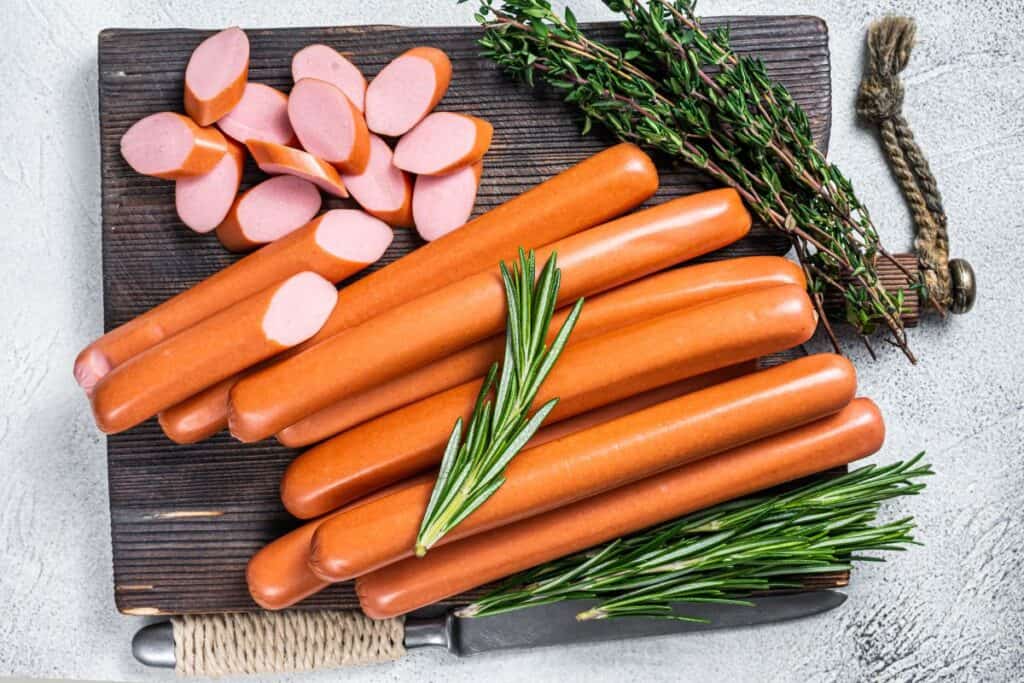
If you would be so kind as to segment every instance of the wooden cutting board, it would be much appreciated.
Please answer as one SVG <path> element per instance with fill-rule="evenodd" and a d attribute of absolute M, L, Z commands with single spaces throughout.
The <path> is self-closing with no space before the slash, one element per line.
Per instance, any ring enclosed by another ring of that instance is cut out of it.
<path fill-rule="evenodd" d="M 108 438 L 108 465 L 116 604 L 122 612 L 136 614 L 254 611 L 243 580 L 246 563 L 256 549 L 295 526 L 278 500 L 280 474 L 295 454 L 271 441 L 243 446 L 224 434 L 194 446 L 178 446 L 165 439 L 154 419 L 133 430 Z M 185 228 L 175 216 L 173 183 L 136 175 L 119 156 L 119 140 L 129 126 L 143 116 L 162 110 L 182 111 L 183 72 L 192 49 L 211 32 L 187 30 L 108 30 L 99 35 L 99 65 L 105 325 L 108 331 L 236 260 L 211 235 L 199 236 Z M 250 79 L 288 91 L 291 85 L 290 60 L 295 51 L 311 43 L 326 43 L 350 57 L 370 77 L 403 50 L 419 45 L 439 46 L 451 56 L 454 68 L 451 88 L 439 108 L 481 115 L 495 125 L 494 143 L 487 157 L 476 213 L 486 211 L 614 142 L 600 131 L 581 138 L 578 115 L 553 94 L 514 83 L 478 54 L 478 28 L 354 27 L 247 30 L 251 43 Z M 735 49 L 764 58 L 772 76 L 782 81 L 807 112 L 818 144 L 827 147 L 831 98 L 827 28 L 814 17 L 745 17 L 708 20 L 708 25 L 730 24 Z M 713 186 L 700 173 L 659 160 L 662 185 L 653 203 Z M 757 225 L 746 239 L 712 257 L 784 253 L 786 240 Z M 341 584 L 302 603 L 301 608 L 348 608 L 356 605 L 350 584 Z M 413 231 L 398 230 L 394 243 L 377 267 L 382 266 L 422 244 Z M 619 31 L 614 23 L 587 26 L 597 37 L 614 42 Z M 250 161 L 245 178 L 246 188 L 261 177 Z M 325 208 L 346 207 L 346 201 L 330 199 Z"/>

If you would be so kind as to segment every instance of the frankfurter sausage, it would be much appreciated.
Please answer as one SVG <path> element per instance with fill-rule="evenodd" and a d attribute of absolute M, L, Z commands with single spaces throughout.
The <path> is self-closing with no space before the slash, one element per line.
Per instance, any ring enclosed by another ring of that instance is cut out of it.
<path fill-rule="evenodd" d="M 249 592 L 254 601 L 263 608 L 273 610 L 286 608 L 330 585 L 312 573 L 308 566 L 310 541 L 318 525 L 331 515 L 307 523 L 269 543 L 254 554 L 247 566 L 246 576 Z M 409 485 L 419 483 L 414 480 L 380 492 L 333 514 L 339 514 L 347 510 L 373 501 Z"/>
<path fill-rule="evenodd" d="M 430 242 L 463 226 L 470 217 L 475 204 L 483 168 L 482 160 L 474 164 L 444 175 L 436 176 L 421 175 L 416 178 L 412 201 L 412 217 L 417 231 L 423 239 Z"/>
<path fill-rule="evenodd" d="M 228 394 L 236 379 L 232 376 L 159 413 L 158 422 L 164 434 L 172 441 L 178 444 L 189 444 L 199 442 L 211 437 L 228 427 L 224 407 L 228 399 Z"/>
<path fill-rule="evenodd" d="M 867 398 L 858 398 L 834 415 L 790 431 L 650 477 L 633 484 L 537 516 L 432 550 L 423 558 L 405 560 L 360 577 L 355 585 L 362 609 L 370 617 L 379 619 L 396 616 L 526 569 L 702 509 L 851 462 L 875 453 L 884 441 L 884 424 L 876 405 Z"/>
<path fill-rule="evenodd" d="M 227 144 L 227 153 L 208 174 L 175 180 L 175 204 L 177 213 L 182 223 L 197 233 L 206 233 L 217 227 L 224 219 L 231 207 L 238 192 L 244 168 L 245 154 L 244 147 L 228 139 Z"/>
<path fill-rule="evenodd" d="M 394 165 L 409 172 L 422 175 L 443 175 L 480 161 L 490 145 L 494 129 L 490 123 L 477 117 L 451 112 L 435 112 L 425 118 L 398 141 L 394 154 Z"/>
<path fill-rule="evenodd" d="M 321 195 L 316 186 L 298 177 L 285 175 L 272 177 L 254 186 L 237 196 L 225 218 L 217 227 L 216 234 L 222 245 L 230 251 L 246 252 L 279 239 L 308 223 L 317 213 L 321 206 Z"/>
<path fill-rule="evenodd" d="M 409 175 L 392 164 L 392 151 L 385 141 L 375 135 L 369 134 L 369 156 L 366 169 L 361 174 L 343 174 L 342 179 L 351 195 L 364 210 L 395 227 L 413 227 L 412 203 L 413 185 Z"/>
<path fill-rule="evenodd" d="M 385 66 L 373 79 L 367 87 L 365 105 L 366 121 L 371 131 L 386 136 L 401 136 L 410 130 L 435 108 L 446 92 L 450 82 L 452 69 L 450 60 L 443 51 L 430 47 L 416 47 L 407 51 Z"/>
<path fill-rule="evenodd" d="M 97 424 L 105 433 L 117 433 L 131 428 L 191 395 L 310 337 L 321 327 L 336 302 L 336 290 L 331 282 L 310 271 L 305 271 L 221 311 L 138 355 L 108 374 L 97 386 L 92 397 L 92 405 Z"/>
<path fill-rule="evenodd" d="M 305 270 L 313 271 L 333 282 L 338 282 L 377 261 L 393 239 L 392 231 L 383 223 L 358 211 L 337 210 L 328 212 L 286 237 L 253 253 L 129 322 L 107 333 L 84 349 L 76 359 L 74 373 L 79 384 L 88 391 L 113 368 L 169 337 L 289 276 Z"/>
<path fill-rule="evenodd" d="M 291 68 L 294 83 L 306 78 L 314 78 L 330 83 L 343 92 L 359 111 L 363 113 L 367 82 L 360 70 L 346 58 L 331 47 L 321 44 L 314 44 L 301 49 L 292 57 Z"/>
<path fill-rule="evenodd" d="M 249 58 L 249 42 L 245 33 L 236 26 L 219 32 L 203 40 L 192 53 L 185 71 L 184 104 L 186 112 L 199 126 L 208 126 L 227 114 L 242 98 L 248 76 Z"/>
<path fill-rule="evenodd" d="M 312 573 L 308 566 L 309 546 L 315 530 L 323 521 L 348 509 L 343 509 L 311 521 L 269 544 L 255 554 L 249 564 L 247 575 L 250 592 L 256 602 L 266 609 L 284 609 L 330 585 Z M 525 448 L 530 448 L 550 440 L 568 435 L 711 384 L 737 374 L 754 370 L 755 362 L 712 373 L 713 378 L 702 377 L 689 379 L 566 421 L 539 431 Z M 391 494 L 400 487 L 417 485 L 422 481 L 432 481 L 432 475 L 428 474 L 379 491 L 352 504 L 361 505 Z"/>
<path fill-rule="evenodd" d="M 828 354 L 807 357 L 698 391 L 533 449 L 516 457 L 506 469 L 504 485 L 440 542 L 448 543 L 549 511 L 714 454 L 778 434 L 835 413 L 852 400 L 856 385 L 854 368 L 845 358 Z M 426 481 L 328 520 L 317 529 L 311 544 L 310 565 L 315 574 L 326 580 L 337 581 L 354 578 L 410 556 L 433 485 Z"/>
<path fill-rule="evenodd" d="M 537 394 L 533 410 L 556 397 L 559 402 L 545 421 L 548 425 L 654 388 L 790 348 L 811 338 L 816 324 L 813 306 L 803 289 L 789 285 L 740 295 L 647 320 L 567 347 Z M 282 479 L 282 499 L 288 511 L 302 519 L 321 515 L 365 494 L 439 464 L 456 416 L 467 420 L 473 409 L 483 380 L 475 380 L 357 426 L 303 453 L 290 464 Z"/>
<path fill-rule="evenodd" d="M 395 308 L 318 345 L 239 381 L 230 393 L 229 428 L 243 442 L 263 439 L 343 398 L 445 356 L 500 330 L 505 319 L 505 292 L 500 275 L 495 268 L 470 277 Z M 561 273 L 561 287 L 558 294 L 561 305 L 586 294 L 599 292 L 730 244 L 747 233 L 751 221 L 737 194 L 729 188 L 673 200 L 545 246 L 536 255 L 540 264 L 557 251 Z"/>
<path fill-rule="evenodd" d="M 360 174 L 365 170 L 369 156 L 369 132 L 362 114 L 340 89 L 328 82 L 312 78 L 304 78 L 295 83 L 288 98 L 288 114 L 290 122 L 304 149 L 310 153 L 334 165 L 342 173 Z"/>
<path fill-rule="evenodd" d="M 473 220 L 457 233 L 417 249 L 395 262 L 340 290 L 334 311 L 320 332 L 297 350 L 311 346 L 409 300 L 411 292 L 423 295 L 492 266 L 499 260 L 515 258 L 518 247 L 534 248 L 595 225 L 635 207 L 655 193 L 658 183 L 657 172 L 649 157 L 633 144 L 623 143 L 596 154 Z M 195 403 L 210 407 L 217 396 L 194 397 Z M 221 420 L 227 421 L 227 402 L 221 404 Z M 208 410 L 203 411 L 207 421 L 214 415 Z"/>
<path fill-rule="evenodd" d="M 249 82 L 245 87 L 241 100 L 224 116 L 217 121 L 216 125 L 224 134 L 243 144 L 252 139 L 266 141 L 284 145 L 292 145 L 296 143 L 296 137 L 288 117 L 288 96 L 278 90 L 264 84 Z"/>
<path fill-rule="evenodd" d="M 804 289 L 806 283 L 801 268 L 795 263 L 779 257 L 757 256 L 690 266 L 650 276 L 590 299 L 580 315 L 569 341 L 570 346 L 595 336 L 644 320 L 709 301 L 772 286 L 791 284 Z M 361 423 L 484 375 L 492 364 L 501 360 L 505 343 L 504 335 L 497 335 L 436 362 L 337 402 L 281 431 L 277 436 L 282 444 L 294 448 L 313 444 Z M 551 342 L 567 316 L 569 308 L 554 314 L 547 342 Z"/>
<path fill-rule="evenodd" d="M 215 128 L 202 128 L 187 117 L 171 112 L 160 112 L 139 120 L 128 129 L 120 141 L 120 149 L 122 156 L 132 169 L 141 174 L 171 180 L 200 176 L 211 172 L 227 153 L 228 149 L 224 136 Z"/>
<path fill-rule="evenodd" d="M 329 194 L 343 198 L 349 197 L 347 191 L 337 170 L 325 161 L 301 150 L 269 142 L 249 139 L 246 144 L 254 160 L 262 171 L 270 175 L 292 175 L 312 183 Z"/>

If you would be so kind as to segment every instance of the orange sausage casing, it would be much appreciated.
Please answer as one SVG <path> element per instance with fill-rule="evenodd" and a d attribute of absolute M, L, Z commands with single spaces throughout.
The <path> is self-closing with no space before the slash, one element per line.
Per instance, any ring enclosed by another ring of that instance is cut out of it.
<path fill-rule="evenodd" d="M 404 560 L 357 579 L 356 588 L 362 609 L 369 617 L 381 619 L 396 616 L 535 566 L 708 507 L 857 460 L 878 451 L 884 439 L 884 424 L 878 409 L 869 399 L 858 398 L 834 415 L 796 429 L 650 477 L 592 498 L 432 550 L 423 558 Z"/>
<path fill-rule="evenodd" d="M 417 249 L 385 267 L 339 290 L 337 306 L 320 332 L 299 349 L 311 346 L 407 301 L 414 295 L 421 296 L 493 266 L 499 261 L 515 258 L 518 249 L 539 247 L 603 222 L 637 206 L 654 194 L 658 186 L 658 174 L 650 158 L 636 145 L 622 143 L 597 153 L 471 221 L 458 230 Z M 175 423 L 204 424 L 204 429 L 190 431 L 194 435 L 214 433 L 227 424 L 227 391 L 210 391 L 191 399 L 195 411 L 189 415 L 184 405 Z"/>
<path fill-rule="evenodd" d="M 335 215 L 329 211 L 288 236 L 262 248 L 207 278 L 194 286 L 100 337 L 81 352 L 76 359 L 74 374 L 80 385 L 88 391 L 108 372 L 134 356 L 217 312 L 282 280 L 301 271 L 310 270 L 333 282 L 338 282 L 363 269 L 376 260 L 354 259 L 335 247 L 339 230 L 329 225 L 321 227 L 325 217 Z"/>
<path fill-rule="evenodd" d="M 554 398 L 560 399 L 545 422 L 549 424 L 666 384 L 791 348 L 812 337 L 816 321 L 812 304 L 803 289 L 792 284 L 747 293 L 657 317 L 567 347 L 536 395 L 534 409 Z M 469 419 L 483 380 L 475 380 L 358 426 L 303 453 L 289 465 L 281 482 L 282 501 L 291 513 L 303 519 L 318 516 L 370 492 L 439 464 L 456 417 Z"/>
<path fill-rule="evenodd" d="M 308 522 L 297 529 L 270 543 L 254 555 L 248 566 L 247 576 L 250 593 L 258 604 L 267 609 L 286 609 L 330 584 L 313 574 L 308 565 L 310 543 L 316 529 L 323 521 L 350 508 L 343 509 Z M 718 380 L 754 371 L 757 363 L 747 363 L 709 374 L 714 377 L 704 376 L 681 381 L 611 405 L 540 430 L 523 449 L 528 449 L 631 413 L 709 385 Z M 399 488 L 433 480 L 433 475 L 428 474 L 379 491 L 356 502 L 352 506 L 361 505 L 391 494 Z"/>
<path fill-rule="evenodd" d="M 799 266 L 785 259 L 771 256 L 756 256 L 696 265 L 653 275 L 587 300 L 570 338 L 571 345 L 622 326 L 693 305 L 747 291 L 785 284 L 805 286 L 804 276 Z M 341 400 L 281 431 L 277 437 L 283 445 L 294 448 L 313 444 L 368 420 L 486 374 L 492 364 L 501 360 L 505 342 L 504 335 L 499 335 L 473 345 L 441 360 Z M 549 344 L 568 315 L 568 307 L 553 316 L 548 339 Z"/>
<path fill-rule="evenodd" d="M 171 337 L 126 362 L 105 376 L 92 394 L 92 405 L 97 424 L 105 433 L 116 433 L 131 428 L 189 396 L 312 336 L 327 318 L 336 299 L 333 283 L 310 271 L 304 271 L 223 310 Z"/>
<path fill-rule="evenodd" d="M 497 267 L 472 276 L 395 308 L 303 352 L 239 381 L 230 393 L 229 429 L 241 441 L 256 441 L 273 434 L 343 398 L 455 352 L 502 329 L 505 317 L 505 289 Z M 730 244 L 747 234 L 751 219 L 734 190 L 713 191 L 674 200 L 552 243 L 538 250 L 537 262 L 543 264 L 552 253 L 557 253 L 561 276 L 558 304 L 613 287 Z"/>
<path fill-rule="evenodd" d="M 853 399 L 856 383 L 854 368 L 846 359 L 828 353 L 804 358 L 691 393 L 519 454 L 506 469 L 504 485 L 440 542 L 447 543 L 546 512 L 705 457 L 801 426 L 839 411 Z M 410 556 L 434 482 L 426 481 L 329 519 L 318 528 L 311 543 L 310 566 L 324 580 L 340 581 L 360 576 Z"/>

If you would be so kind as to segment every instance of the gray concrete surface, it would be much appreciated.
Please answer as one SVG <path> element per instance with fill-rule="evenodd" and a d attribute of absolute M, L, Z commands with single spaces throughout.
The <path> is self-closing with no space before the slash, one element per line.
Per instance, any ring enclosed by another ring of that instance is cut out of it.
<path fill-rule="evenodd" d="M 938 472 L 924 496 L 888 507 L 890 515 L 915 514 L 925 546 L 856 572 L 845 608 L 803 623 L 690 637 L 490 656 L 461 662 L 437 653 L 417 653 L 398 663 L 344 672 L 351 681 L 686 680 L 1019 680 L 1024 662 L 1024 589 L 1020 577 L 1024 531 L 1020 510 L 1024 481 L 1021 304 L 1024 164 L 1024 11 L 1018 1 L 986 0 L 975 3 L 912 1 L 708 0 L 702 13 L 809 13 L 824 16 L 831 27 L 835 104 L 832 156 L 855 181 L 891 248 L 908 248 L 908 218 L 871 134 L 854 123 L 851 101 L 859 75 L 863 32 L 870 19 L 894 11 L 917 16 L 922 37 L 907 76 L 907 111 L 939 178 L 949 211 L 954 253 L 969 259 L 977 268 L 982 292 L 974 313 L 944 322 L 933 319 L 911 334 L 921 365 L 911 369 L 896 351 L 884 350 L 877 362 L 855 349 L 863 392 L 881 403 L 889 422 L 889 439 L 880 462 L 905 457 L 927 448 Z M 4 228 L 0 248 L 0 492 L 0 674 L 116 680 L 165 680 L 171 674 L 144 670 L 132 661 L 127 644 L 141 621 L 115 613 L 112 593 L 104 447 L 69 371 L 76 351 L 101 332 L 98 146 L 96 128 L 96 33 L 104 27 L 332 25 L 383 22 L 414 24 L 472 23 L 472 8 L 449 0 L 308 0 L 303 2 L 164 0 L 3 0 L 0 4 L 0 74 L 0 207 Z M 583 20 L 608 17 L 599 0 L 573 1 Z M 284 680 L 332 681 L 338 672 Z"/>

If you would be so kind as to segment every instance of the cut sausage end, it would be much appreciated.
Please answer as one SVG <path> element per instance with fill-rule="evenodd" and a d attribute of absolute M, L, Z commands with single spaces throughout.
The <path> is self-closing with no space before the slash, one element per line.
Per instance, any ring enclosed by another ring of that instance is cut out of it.
<path fill-rule="evenodd" d="M 258 140 L 248 140 L 246 145 L 260 169 L 271 175 L 291 175 L 308 181 L 332 195 L 343 198 L 349 197 L 339 172 L 328 163 L 304 151 L 270 142 Z"/>
<path fill-rule="evenodd" d="M 482 169 L 482 162 L 478 162 L 472 166 L 441 176 L 417 176 L 412 203 L 413 218 L 417 230 L 424 240 L 433 241 L 463 226 L 469 219 L 476 201 Z"/>
<path fill-rule="evenodd" d="M 360 173 L 365 169 L 369 153 L 369 135 L 362 115 L 342 91 L 330 83 L 312 78 L 305 78 L 296 83 L 288 97 L 288 117 L 295 132 L 305 150 L 339 167 L 343 172 Z"/>
<path fill-rule="evenodd" d="M 214 129 L 201 129 L 186 117 L 170 112 L 160 112 L 146 117 L 133 124 L 123 136 L 120 145 L 122 156 L 133 169 L 140 174 L 170 179 L 175 179 L 206 174 L 221 160 L 227 149 L 223 136 Z"/>
<path fill-rule="evenodd" d="M 360 70 L 347 59 L 331 47 L 319 43 L 305 47 L 293 56 L 291 67 L 293 79 L 296 83 L 305 78 L 313 78 L 328 82 L 343 92 L 360 112 L 364 111 L 365 97 L 367 82 Z"/>
<path fill-rule="evenodd" d="M 322 216 L 315 237 L 317 244 L 332 255 L 345 260 L 360 263 L 372 263 L 379 260 L 393 240 L 393 233 L 386 223 L 361 211 L 340 209 L 329 211 Z"/>
<path fill-rule="evenodd" d="M 197 233 L 207 233 L 214 229 L 224 220 L 234 201 L 241 181 L 244 165 L 244 149 L 233 142 L 228 142 L 228 152 L 208 174 L 177 180 L 175 186 L 175 205 L 178 216 L 185 225 Z"/>
<path fill-rule="evenodd" d="M 74 376 L 78 384 L 89 394 L 100 380 L 111 371 L 112 367 L 106 355 L 98 349 L 89 347 L 82 351 L 76 359 L 74 367 Z"/>
<path fill-rule="evenodd" d="M 479 161 L 490 146 L 493 130 L 489 123 L 480 118 L 449 112 L 436 112 L 429 115 L 412 130 L 401 138 L 396 146 L 393 163 L 399 168 L 419 175 L 438 175 L 447 173 Z"/>
<path fill-rule="evenodd" d="M 289 278 L 273 296 L 263 319 L 262 327 L 268 339 L 287 347 L 296 345 L 312 337 L 321 328 L 333 309 L 337 299 L 337 291 L 329 281 L 314 272 L 306 271 Z"/>
<path fill-rule="evenodd" d="M 224 133 L 235 140 L 242 143 L 252 139 L 268 141 L 283 145 L 287 145 L 295 141 L 295 135 L 288 117 L 288 97 L 283 93 L 267 85 L 251 82 L 246 84 L 241 100 L 223 117 L 217 121 L 216 126 Z"/>
<path fill-rule="evenodd" d="M 447 91 L 451 75 L 451 62 L 443 52 L 434 48 L 421 47 L 408 51 L 385 66 L 371 82 L 367 89 L 365 109 L 368 127 L 374 132 L 388 136 L 399 136 L 409 131 L 433 109 Z"/>
<path fill-rule="evenodd" d="M 252 188 L 239 198 L 232 225 L 236 226 L 242 240 L 253 246 L 275 241 L 305 225 L 315 216 L 321 205 L 321 195 L 313 183 L 294 176 L 283 175 L 266 180 Z"/>
<path fill-rule="evenodd" d="M 233 26 L 205 39 L 192 53 L 185 72 L 185 107 L 187 112 L 199 125 L 206 126 L 221 118 L 237 105 L 243 95 L 249 61 L 249 42 L 245 32 Z"/>
<path fill-rule="evenodd" d="M 393 156 L 392 151 L 386 142 L 376 135 L 369 134 L 369 155 L 366 169 L 360 174 L 348 174 L 341 176 L 349 192 L 365 211 L 396 227 L 413 227 L 412 204 L 412 182 L 409 175 L 393 165 L 392 160 Z"/>

